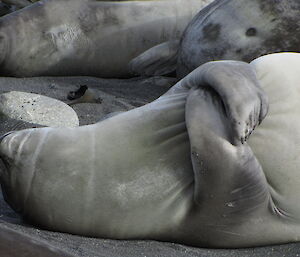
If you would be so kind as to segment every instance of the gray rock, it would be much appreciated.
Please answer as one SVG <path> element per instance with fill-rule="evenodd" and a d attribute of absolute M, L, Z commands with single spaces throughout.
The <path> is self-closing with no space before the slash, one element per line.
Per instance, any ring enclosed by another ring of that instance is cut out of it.
<path fill-rule="evenodd" d="M 48 97 L 36 94 L 15 91 L 11 91 L 0 95 L 0 116 L 7 118 L 18 120 L 24 122 L 32 123 L 37 124 L 44 126 L 59 127 L 75 127 L 79 125 L 79 121 L 76 112 L 70 107 L 64 103 L 58 100 Z"/>

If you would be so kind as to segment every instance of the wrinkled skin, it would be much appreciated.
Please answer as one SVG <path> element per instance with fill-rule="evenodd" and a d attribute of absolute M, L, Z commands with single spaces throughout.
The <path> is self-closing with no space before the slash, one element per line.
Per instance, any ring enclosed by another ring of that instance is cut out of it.
<path fill-rule="evenodd" d="M 300 20 L 299 16 L 300 10 L 300 0 L 287 0 L 283 1 L 273 0 L 216 0 L 197 14 L 188 26 L 183 36 L 179 50 L 177 69 L 178 76 L 183 77 L 202 64 L 208 61 L 219 60 L 239 60 L 249 62 L 265 54 L 280 52 L 284 51 L 299 52 L 300 48 Z"/>

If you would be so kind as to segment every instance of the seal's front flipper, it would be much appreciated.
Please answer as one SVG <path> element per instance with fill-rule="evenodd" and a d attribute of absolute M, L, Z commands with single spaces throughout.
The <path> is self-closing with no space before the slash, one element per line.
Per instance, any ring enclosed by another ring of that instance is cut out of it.
<path fill-rule="evenodd" d="M 231 128 L 231 120 L 227 117 L 223 103 L 218 94 L 209 88 L 203 89 L 197 88 L 191 90 L 187 99 L 186 108 L 186 121 L 191 147 L 191 156 L 195 178 L 195 185 L 194 198 L 197 205 L 201 206 L 204 218 L 211 219 L 206 221 L 216 223 L 223 222 L 242 222 L 239 218 L 246 219 L 254 212 L 259 209 L 264 211 L 270 199 L 268 185 L 263 171 L 260 164 L 254 155 L 247 143 L 236 145 L 233 144 L 233 132 Z M 208 212 L 211 217 L 206 217 Z"/>
<path fill-rule="evenodd" d="M 205 81 L 220 95 L 225 107 L 227 116 L 231 121 L 235 133 L 236 141 L 244 143 L 248 138 L 256 127 L 263 119 L 266 115 L 268 110 L 268 99 L 266 94 L 262 88 L 256 76 L 255 70 L 248 63 L 233 61 L 224 61 L 222 62 L 214 62 L 203 65 Z"/>
<path fill-rule="evenodd" d="M 268 99 L 266 94 L 260 85 L 255 72 L 251 65 L 243 62 L 235 61 L 219 61 L 215 62 L 210 62 L 203 65 L 198 68 L 178 83 L 174 88 L 180 89 L 178 87 L 187 88 L 211 88 L 219 95 L 224 105 L 227 116 L 231 122 L 231 126 L 234 132 L 233 134 L 234 144 L 244 143 L 255 128 L 263 119 L 266 115 L 268 110 Z"/>
<path fill-rule="evenodd" d="M 179 46 L 179 40 L 173 40 L 175 41 L 170 41 L 156 46 L 148 50 L 142 54 L 132 60 L 129 64 L 129 69 L 134 75 L 147 76 L 158 76 L 167 75 L 172 73 L 176 71 L 177 59 L 178 50 Z"/>

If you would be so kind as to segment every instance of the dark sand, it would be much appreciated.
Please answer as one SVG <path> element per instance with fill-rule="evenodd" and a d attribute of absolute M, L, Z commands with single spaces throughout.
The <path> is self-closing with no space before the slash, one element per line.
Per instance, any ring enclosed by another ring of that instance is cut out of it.
<path fill-rule="evenodd" d="M 89 238 L 66 234 L 41 230 L 23 222 L 17 214 L 8 207 L 0 192 L 0 257 L 50 257 L 54 256 L 101 257 L 212 257 L 295 257 L 300 256 L 300 244 L 292 244 L 244 249 L 205 249 L 190 247 L 178 244 L 152 241 L 125 241 Z M 90 103 L 79 104 L 72 106 L 78 115 L 81 125 L 95 123 L 110 112 L 125 111 L 140 106 L 157 98 L 172 85 L 172 80 L 160 78 L 121 80 L 108 80 L 86 77 L 71 77 L 69 78 L 36 78 L 28 79 L 0 78 L 0 93 L 12 90 L 37 93 L 68 102 L 67 97 L 68 92 L 76 90 L 81 85 L 86 85 L 95 92 L 95 97 L 102 100 L 102 104 Z M 18 129 L 34 126 L 30 124 L 23 124 L 13 120 L 2 120 L 0 127 L 0 135 L 12 129 Z"/>

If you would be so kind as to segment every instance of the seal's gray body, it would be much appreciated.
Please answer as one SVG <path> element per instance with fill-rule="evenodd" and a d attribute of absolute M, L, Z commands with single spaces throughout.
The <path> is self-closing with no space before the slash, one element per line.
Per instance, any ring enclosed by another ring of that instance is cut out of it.
<path fill-rule="evenodd" d="M 120 114 L 93 125 L 76 128 L 46 128 L 25 130 L 5 135 L 0 144 L 0 155 L 7 168 L 1 172 L 1 183 L 7 202 L 31 222 L 48 229 L 90 236 L 121 239 L 152 239 L 179 242 L 192 245 L 216 247 L 241 247 L 298 241 L 300 234 L 300 211 L 298 206 L 300 177 L 298 169 L 299 165 L 300 125 L 300 102 L 299 77 L 300 57 L 296 54 L 283 54 L 261 58 L 250 65 L 239 62 L 220 62 L 205 64 L 177 84 L 164 95 L 152 103 L 125 113 Z M 248 144 L 244 142 L 267 113 L 267 99 L 257 82 L 253 69 L 257 71 L 258 77 L 269 98 L 270 106 L 269 114 L 251 136 Z M 292 120 L 292 132 L 285 124 Z"/>
<path fill-rule="evenodd" d="M 129 75 L 127 64 L 135 57 L 149 48 L 166 41 L 180 38 L 184 29 L 192 18 L 207 2 L 203 0 L 168 0 L 146 1 L 107 1 L 85 0 L 43 0 L 19 11 L 1 18 L 0 23 L 1 74 L 5 75 L 27 77 L 25 76 L 58 75 L 86 75 L 102 77 L 123 77 Z"/>
<path fill-rule="evenodd" d="M 283 1 L 271 0 L 216 0 L 197 14 L 190 23 L 184 33 L 179 50 L 177 70 L 179 77 L 183 77 L 200 65 L 208 61 L 219 60 L 239 60 L 249 62 L 265 54 L 287 51 L 300 51 L 300 45 L 299 41 L 300 35 L 300 21 L 299 17 L 300 9 L 300 2 L 297 0 L 287 0 Z"/>

